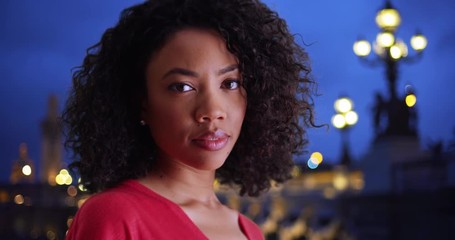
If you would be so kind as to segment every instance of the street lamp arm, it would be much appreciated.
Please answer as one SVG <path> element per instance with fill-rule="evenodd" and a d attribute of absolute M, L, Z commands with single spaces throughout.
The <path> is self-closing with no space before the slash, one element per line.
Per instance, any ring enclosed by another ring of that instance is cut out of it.
<path fill-rule="evenodd" d="M 415 54 L 411 56 L 409 55 L 401 59 L 400 60 L 400 61 L 405 63 L 407 64 L 414 63 L 420 61 L 423 55 L 423 51 L 420 51 Z"/>
<path fill-rule="evenodd" d="M 359 58 L 361 63 L 367 66 L 371 67 L 375 67 L 383 65 L 383 63 L 384 63 L 382 59 L 376 56 L 374 58 L 362 57 L 357 57 Z"/>

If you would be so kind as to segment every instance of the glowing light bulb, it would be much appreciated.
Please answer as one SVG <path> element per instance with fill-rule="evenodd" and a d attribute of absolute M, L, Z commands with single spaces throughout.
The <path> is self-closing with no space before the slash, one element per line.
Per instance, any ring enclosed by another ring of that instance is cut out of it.
<path fill-rule="evenodd" d="M 396 45 L 395 45 L 390 48 L 390 55 L 393 59 L 397 60 L 401 58 L 402 56 L 402 52 L 400 48 Z"/>
<path fill-rule="evenodd" d="M 349 111 L 345 116 L 345 120 L 347 125 L 352 125 L 356 124 L 358 120 L 358 116 L 356 112 L 354 111 Z"/>
<path fill-rule="evenodd" d="M 337 99 L 334 104 L 334 107 L 336 111 L 343 113 L 349 112 L 353 108 L 353 104 L 351 100 L 347 98 L 339 98 L 341 99 Z"/>
<path fill-rule="evenodd" d="M 382 32 L 377 35 L 376 42 L 380 45 L 378 46 L 385 47 L 389 47 L 393 45 L 395 41 L 395 38 L 393 34 L 389 32 Z"/>
<path fill-rule="evenodd" d="M 323 161 L 323 155 L 319 152 L 313 152 L 310 157 L 310 160 L 314 163 L 318 165 Z"/>
<path fill-rule="evenodd" d="M 421 51 L 426 48 L 427 44 L 427 40 L 424 36 L 420 34 L 415 34 L 411 39 L 411 45 L 413 49 L 417 51 Z"/>
<path fill-rule="evenodd" d="M 332 117 L 332 124 L 337 128 L 342 128 L 346 126 L 346 122 L 345 117 L 341 114 L 337 114 Z"/>
<path fill-rule="evenodd" d="M 407 106 L 409 107 L 413 107 L 416 103 L 417 100 L 415 95 L 414 94 L 410 94 L 406 96 L 405 101 Z"/>
<path fill-rule="evenodd" d="M 368 55 L 371 51 L 371 46 L 369 42 L 365 40 L 359 40 L 354 43 L 353 48 L 354 53 L 358 56 L 364 57 Z"/>
<path fill-rule="evenodd" d="M 30 166 L 31 165 L 26 165 L 22 167 L 22 173 L 27 176 L 30 176 L 32 172 L 32 170 Z"/>

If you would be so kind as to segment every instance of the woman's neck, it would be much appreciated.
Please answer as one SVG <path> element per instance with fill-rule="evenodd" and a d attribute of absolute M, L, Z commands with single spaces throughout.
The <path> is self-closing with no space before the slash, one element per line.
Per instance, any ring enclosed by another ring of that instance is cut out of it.
<path fill-rule="evenodd" d="M 200 170 L 184 164 L 182 162 L 170 160 L 165 161 L 158 161 L 154 168 L 142 182 L 156 192 L 176 203 L 182 206 L 195 203 L 203 204 L 208 207 L 215 207 L 220 204 L 215 194 L 213 188 L 213 184 L 215 177 L 215 170 Z"/>

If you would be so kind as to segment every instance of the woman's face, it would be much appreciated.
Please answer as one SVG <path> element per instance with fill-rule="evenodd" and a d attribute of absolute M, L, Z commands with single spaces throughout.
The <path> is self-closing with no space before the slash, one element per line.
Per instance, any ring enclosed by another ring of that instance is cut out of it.
<path fill-rule="evenodd" d="M 146 70 L 147 92 L 147 99 L 142 115 L 150 129 L 152 136 L 158 147 L 158 159 L 164 161 L 176 161 L 197 169 L 206 170 L 214 170 L 220 167 L 227 158 L 239 136 L 246 109 L 246 92 L 242 85 L 242 78 L 238 68 L 238 62 L 235 56 L 228 51 L 224 40 L 216 33 L 209 30 L 193 29 L 186 29 L 177 32 L 171 36 L 162 48 L 153 54 Z"/>

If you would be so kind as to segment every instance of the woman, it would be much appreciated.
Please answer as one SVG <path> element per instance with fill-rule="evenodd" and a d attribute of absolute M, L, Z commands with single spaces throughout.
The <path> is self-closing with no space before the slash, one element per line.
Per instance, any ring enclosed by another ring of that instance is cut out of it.
<path fill-rule="evenodd" d="M 84 186 L 94 194 L 79 210 L 68 232 L 67 239 L 263 239 L 260 229 L 251 220 L 222 204 L 215 195 L 212 185 L 216 177 L 222 184 L 238 185 L 240 195 L 256 196 L 270 187 L 270 181 L 283 182 L 288 179 L 293 165 L 292 154 L 300 152 L 306 143 L 304 126 L 312 125 L 312 108 L 308 101 L 310 79 L 306 53 L 296 44 L 283 19 L 257 0 L 153 0 L 125 9 L 117 25 L 107 30 L 98 44 L 90 48 L 81 68 L 76 71 L 73 78 L 73 89 L 67 103 L 63 117 L 68 133 L 67 145 L 75 152 L 75 162 L 71 165 L 79 171 Z"/>

